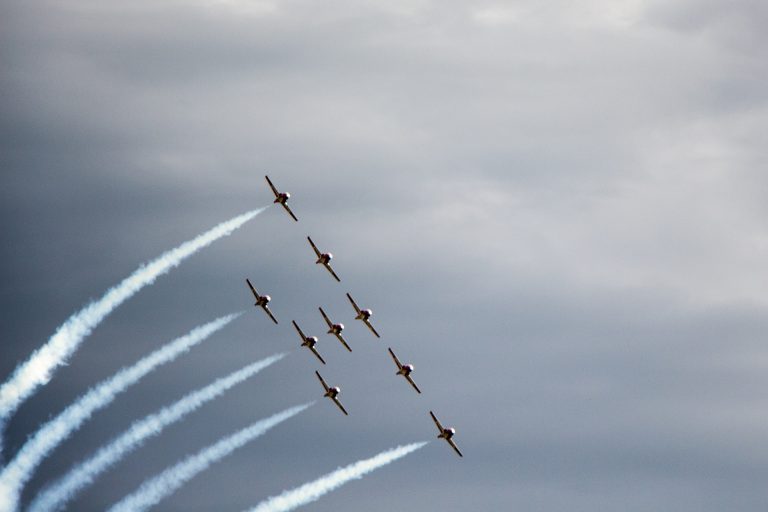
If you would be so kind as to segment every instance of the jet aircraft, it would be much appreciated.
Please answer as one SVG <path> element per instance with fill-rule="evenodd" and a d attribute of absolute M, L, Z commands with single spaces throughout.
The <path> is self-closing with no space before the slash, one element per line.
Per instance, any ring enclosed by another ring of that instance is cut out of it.
<path fill-rule="evenodd" d="M 326 333 L 335 335 L 339 341 L 343 344 L 346 349 L 351 352 L 352 350 L 347 343 L 341 334 L 345 326 L 341 323 L 336 324 L 331 321 L 321 307 L 318 308 L 329 328 L 328 332 Z"/>
<path fill-rule="evenodd" d="M 309 242 L 317 256 L 316 264 L 322 264 L 331 274 L 336 280 L 340 282 L 340 279 L 331 267 L 330 262 L 333 257 L 332 253 L 321 253 L 309 236 L 307 238 Z"/>
<path fill-rule="evenodd" d="M 372 310 L 368 309 L 360 309 L 353 299 L 349 293 L 346 293 L 348 298 L 356 312 L 356 316 L 355 319 L 361 320 L 371 331 L 378 339 L 380 336 L 370 322 L 370 319 L 372 315 Z"/>
<path fill-rule="evenodd" d="M 449 445 L 453 448 L 460 457 L 464 457 L 460 451 L 452 439 L 456 432 L 455 428 L 444 428 L 436 417 L 434 413 L 430 410 L 430 414 L 440 433 L 437 437 L 440 438 L 445 439 Z"/>
<path fill-rule="evenodd" d="M 324 360 L 320 355 L 315 348 L 315 346 L 318 342 L 318 338 L 314 336 L 306 336 L 295 321 L 292 320 L 293 325 L 298 333 L 302 341 L 301 346 L 306 346 L 323 364 L 327 364 Z"/>
<path fill-rule="evenodd" d="M 281 204 L 294 220 L 299 221 L 295 215 L 289 207 L 287 203 L 290 197 L 290 193 L 286 192 L 279 192 L 276 188 L 271 181 L 268 176 L 265 176 L 266 180 L 267 181 L 275 196 L 274 203 Z"/>
<path fill-rule="evenodd" d="M 395 375 L 403 375 L 406 379 L 418 393 L 422 393 L 418 387 L 412 379 L 410 375 L 414 369 L 414 366 L 411 364 L 407 364 L 403 365 L 394 353 L 391 348 L 387 348 L 398 369 Z"/>
<path fill-rule="evenodd" d="M 340 387 L 329 387 L 319 373 L 320 372 L 315 371 L 315 372 L 323 387 L 325 391 L 323 396 L 331 399 L 341 410 L 345 415 L 349 414 L 338 399 L 338 395 L 340 392 Z"/>
<path fill-rule="evenodd" d="M 251 283 L 247 277 L 246 279 L 247 283 L 253 294 L 256 300 L 254 306 L 263 308 L 264 312 L 265 311 L 275 324 L 279 323 L 278 322 L 270 310 L 267 304 L 271 301 L 271 297 L 268 295 L 260 295 Z"/>

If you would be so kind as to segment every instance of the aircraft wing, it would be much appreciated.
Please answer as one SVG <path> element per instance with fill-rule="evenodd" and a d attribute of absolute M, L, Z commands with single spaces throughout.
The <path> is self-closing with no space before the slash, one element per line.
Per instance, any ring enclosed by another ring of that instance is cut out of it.
<path fill-rule="evenodd" d="M 308 347 L 310 350 L 323 364 L 327 364 L 314 347 L 310 346 Z"/>
<path fill-rule="evenodd" d="M 417 392 L 417 393 L 421 394 L 421 391 L 412 379 L 410 375 L 406 375 L 405 377 L 406 379 L 412 386 Z"/>
<path fill-rule="evenodd" d="M 310 244 L 319 259 L 321 257 L 321 253 L 309 236 L 307 238 Z"/>
<path fill-rule="evenodd" d="M 329 328 L 333 328 L 333 324 L 325 313 L 320 306 L 319 308 L 318 308 L 321 313 Z"/>
<path fill-rule="evenodd" d="M 339 333 L 340 334 L 335 334 L 338 339 L 350 353 L 352 350 L 347 343 L 341 334 Z"/>
<path fill-rule="evenodd" d="M 262 307 L 275 324 L 278 324 L 278 322 L 271 311 L 268 307 L 267 305 L 262 306 Z"/>
<path fill-rule="evenodd" d="M 365 320 L 364 322 L 366 325 L 378 339 L 380 336 L 370 322 L 371 321 Z"/>
<path fill-rule="evenodd" d="M 327 269 L 337 281 L 338 282 L 340 282 L 340 279 L 331 267 L 329 263 L 325 263 L 324 265 Z"/>
<path fill-rule="evenodd" d="M 317 371 L 315 372 L 323 387 L 324 387 L 325 391 L 328 391 L 329 387 L 324 380 L 320 375 Z"/>
<path fill-rule="evenodd" d="M 345 415 L 348 415 L 348 413 L 341 403 L 338 399 L 334 397 L 332 400 L 334 401 L 334 402 L 341 410 Z"/>
<path fill-rule="evenodd" d="M 246 281 L 256 300 L 260 299 L 259 298 L 259 294 L 258 293 L 248 278 L 246 278 Z"/>
<path fill-rule="evenodd" d="M 443 432 L 443 428 L 439 421 L 436 417 L 432 411 L 430 411 L 430 414 L 433 420 L 437 427 L 441 434 Z"/>
<path fill-rule="evenodd" d="M 349 293 L 346 294 L 346 295 L 353 306 L 357 314 L 360 314 L 361 310 L 360 309 L 353 299 Z"/>
<path fill-rule="evenodd" d="M 402 364 L 401 363 L 394 353 L 391 348 L 388 348 L 388 350 L 398 369 L 402 368 Z"/>
<path fill-rule="evenodd" d="M 452 439 L 447 439 L 448 444 L 453 448 L 460 457 L 464 457 L 463 456 L 461 452 L 458 448 L 457 446 Z"/>
<path fill-rule="evenodd" d="M 303 343 L 305 341 L 306 337 L 303 332 L 295 321 L 292 320 L 293 325 L 301 338 Z"/>
<path fill-rule="evenodd" d="M 268 183 L 273 192 L 276 197 L 279 196 L 279 192 L 268 177 L 269 176 L 265 176 L 266 180 Z"/>
<path fill-rule="evenodd" d="M 297 218 L 290 208 L 286 203 L 282 203 L 282 205 L 284 208 L 290 215 L 294 220 L 298 222 L 298 220 Z"/>

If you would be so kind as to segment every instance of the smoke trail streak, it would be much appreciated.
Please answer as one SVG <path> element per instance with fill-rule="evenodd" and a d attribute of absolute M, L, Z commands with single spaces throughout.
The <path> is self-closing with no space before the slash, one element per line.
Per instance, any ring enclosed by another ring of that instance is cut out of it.
<path fill-rule="evenodd" d="M 275 426 L 311 406 L 313 402 L 291 408 L 259 421 L 223 439 L 176 464 L 143 483 L 138 489 L 111 507 L 107 512 L 134 512 L 146 510 L 172 494 L 188 481 L 211 465 L 252 440 L 262 435 Z"/>
<path fill-rule="evenodd" d="M 118 394 L 137 382 L 143 377 L 158 366 L 169 362 L 201 342 L 239 316 L 239 313 L 225 316 L 197 328 L 167 344 L 140 360 L 131 367 L 121 369 L 111 377 L 92 388 L 53 419 L 44 424 L 22 447 L 16 455 L 0 473 L 0 511 L 6 512 L 16 509 L 21 489 L 31 477 L 37 467 L 50 452 L 83 424 L 96 411 L 110 404 Z"/>
<path fill-rule="evenodd" d="M 406 455 L 424 446 L 428 442 L 421 442 L 398 447 L 381 453 L 371 458 L 362 460 L 332 472 L 316 480 L 293 489 L 285 491 L 280 495 L 268 498 L 247 512 L 287 512 L 316 500 L 353 479 L 360 479 L 365 475 Z"/>
<path fill-rule="evenodd" d="M 263 211 L 266 207 L 246 213 L 227 221 L 165 253 L 156 259 L 140 267 L 116 286 L 110 289 L 99 299 L 89 304 L 66 320 L 43 346 L 36 350 L 27 361 L 18 366 L 11 377 L 0 387 L 0 433 L 4 423 L 16 410 L 38 387 L 47 383 L 56 367 L 65 363 L 68 358 L 99 323 L 117 307 L 135 294 L 144 287 L 153 283 L 156 278 L 177 266 L 186 258 L 220 238 L 229 234 Z"/>
<path fill-rule="evenodd" d="M 287 354 L 277 354 L 252 364 L 217 380 L 211 384 L 187 395 L 173 404 L 136 422 L 122 434 L 100 449 L 89 459 L 77 465 L 61 478 L 36 496 L 26 512 L 50 512 L 64 507 L 82 489 L 92 484 L 97 477 L 135 449 L 141 446 L 146 439 L 160 434 L 164 428 L 180 420 L 209 401 L 215 399 L 234 386 L 257 374 L 263 369 L 282 359 Z"/>

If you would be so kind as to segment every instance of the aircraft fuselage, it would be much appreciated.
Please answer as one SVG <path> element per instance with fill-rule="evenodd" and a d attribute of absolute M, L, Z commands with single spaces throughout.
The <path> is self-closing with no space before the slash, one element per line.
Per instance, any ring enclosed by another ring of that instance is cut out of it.
<path fill-rule="evenodd" d="M 409 364 L 405 364 L 407 365 L 402 365 L 402 367 L 398 370 L 397 375 L 409 376 L 408 375 L 414 370 L 414 366 Z"/>
<path fill-rule="evenodd" d="M 447 428 L 449 429 L 445 429 L 436 437 L 448 440 L 452 438 L 455 434 L 455 432 L 456 432 L 454 428 Z"/>

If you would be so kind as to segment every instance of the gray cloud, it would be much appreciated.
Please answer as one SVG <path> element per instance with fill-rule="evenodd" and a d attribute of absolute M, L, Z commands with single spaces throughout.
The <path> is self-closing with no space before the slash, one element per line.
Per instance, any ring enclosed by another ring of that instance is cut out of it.
<path fill-rule="evenodd" d="M 291 192 L 299 224 L 272 208 L 235 236 L 206 250 L 124 306 L 94 333 L 73 361 L 11 421 L 6 445 L 12 453 L 33 429 L 93 383 L 205 319 L 250 305 L 246 275 L 273 297 L 277 328 L 255 311 L 99 416 L 45 463 L 24 498 L 140 417 L 244 363 L 299 345 L 289 319 L 319 336 L 328 379 L 342 386 L 349 419 L 321 402 L 297 421 L 276 429 L 168 500 L 166 510 L 239 509 L 377 451 L 434 436 L 428 409 L 458 428 L 464 461 L 436 442 L 410 457 L 322 499 L 321 509 L 417 509 L 648 510 L 765 510 L 768 456 L 763 447 L 765 369 L 766 160 L 764 8 L 756 2 L 496 2 L 135 2 L 127 6 L 73 2 L 3 2 L 0 20 L 0 191 L 2 304 L 0 373 L 7 375 L 73 311 L 152 257 L 224 219 L 271 201 L 263 174 Z M 277 410 L 318 397 L 312 356 L 300 351 L 149 444 L 81 496 L 72 509 L 102 509 L 184 455 Z M 348 325 L 351 356 L 321 331 L 318 304 Z M 341 287 L 312 264 L 306 234 L 334 253 Z M 425 392 L 419 397 L 395 376 L 386 345 L 416 365 L 414 377 Z M 345 291 L 374 310 L 381 342 L 352 320 Z"/>

